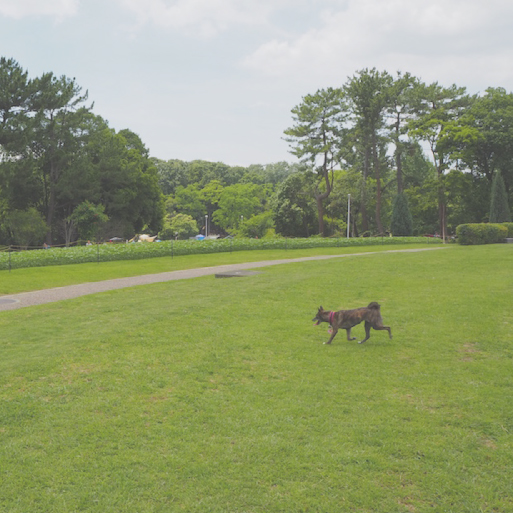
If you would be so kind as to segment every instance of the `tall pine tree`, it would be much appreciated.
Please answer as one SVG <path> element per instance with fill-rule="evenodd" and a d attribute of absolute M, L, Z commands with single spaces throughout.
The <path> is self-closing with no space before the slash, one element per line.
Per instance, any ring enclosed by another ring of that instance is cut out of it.
<path fill-rule="evenodd" d="M 491 193 L 490 218 L 489 219 L 491 223 L 496 223 L 511 222 L 511 215 L 508 203 L 508 198 L 504 182 L 500 171 L 497 171 L 493 177 Z"/>
<path fill-rule="evenodd" d="M 391 224 L 391 231 L 394 236 L 411 236 L 413 233 L 413 222 L 406 197 L 403 193 L 399 193 L 395 198 L 393 206 L 393 210 Z"/>

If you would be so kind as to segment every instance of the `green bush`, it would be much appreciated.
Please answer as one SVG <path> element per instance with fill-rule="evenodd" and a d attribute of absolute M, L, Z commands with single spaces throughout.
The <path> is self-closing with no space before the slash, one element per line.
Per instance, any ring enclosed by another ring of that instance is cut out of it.
<path fill-rule="evenodd" d="M 504 239 L 508 237 L 508 227 L 504 224 L 483 223 L 475 224 L 467 224 L 459 225 L 456 230 L 456 234 L 458 243 L 464 245 L 470 245 L 487 244 L 504 242 Z"/>
<path fill-rule="evenodd" d="M 503 226 L 507 226 L 506 227 L 508 231 L 507 237 L 509 238 L 513 238 L 513 222 L 510 222 L 506 223 L 502 223 Z"/>

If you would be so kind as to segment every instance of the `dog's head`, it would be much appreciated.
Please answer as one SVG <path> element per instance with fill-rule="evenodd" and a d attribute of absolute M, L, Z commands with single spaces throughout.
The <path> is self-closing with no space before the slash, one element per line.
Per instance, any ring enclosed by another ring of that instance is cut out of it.
<path fill-rule="evenodd" d="M 325 320 L 323 318 L 323 314 L 324 310 L 322 306 L 320 306 L 316 315 L 312 320 L 313 321 L 316 323 L 313 325 L 318 325 Z"/>

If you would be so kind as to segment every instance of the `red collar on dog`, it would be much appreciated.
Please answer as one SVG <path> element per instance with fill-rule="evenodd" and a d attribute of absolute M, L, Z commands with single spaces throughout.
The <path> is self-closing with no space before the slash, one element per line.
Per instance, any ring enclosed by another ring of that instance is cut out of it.
<path fill-rule="evenodd" d="M 333 320 L 335 313 L 334 311 L 331 311 L 329 315 L 329 324 L 331 325 L 333 324 Z"/>

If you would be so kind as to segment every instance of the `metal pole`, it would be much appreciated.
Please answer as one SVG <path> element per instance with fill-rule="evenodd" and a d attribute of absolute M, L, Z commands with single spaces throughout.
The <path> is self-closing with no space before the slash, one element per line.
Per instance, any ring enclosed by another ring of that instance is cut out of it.
<path fill-rule="evenodd" d="M 205 215 L 205 238 L 209 237 L 208 236 L 208 215 L 209 214 Z"/>
<path fill-rule="evenodd" d="M 9 272 L 11 272 L 11 246 L 9 246 Z"/>
<path fill-rule="evenodd" d="M 351 237 L 350 236 L 350 210 L 351 196 L 352 195 L 348 194 L 348 207 L 347 226 L 347 238 Z"/>

